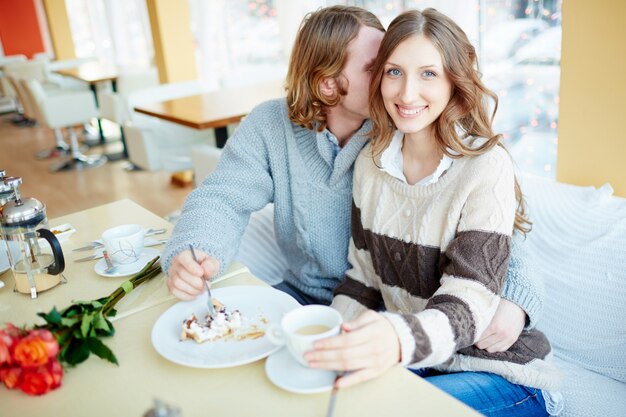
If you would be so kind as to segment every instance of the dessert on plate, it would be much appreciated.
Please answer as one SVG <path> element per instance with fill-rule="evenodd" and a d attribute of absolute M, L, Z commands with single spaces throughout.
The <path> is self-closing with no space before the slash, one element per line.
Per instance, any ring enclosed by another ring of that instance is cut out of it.
<path fill-rule="evenodd" d="M 265 331 L 259 330 L 255 324 L 249 328 L 244 328 L 243 317 L 239 310 L 228 311 L 226 307 L 218 300 L 213 297 L 213 303 L 216 314 L 214 318 L 207 314 L 202 321 L 193 312 L 182 324 L 181 340 L 193 339 L 196 343 L 203 343 L 209 341 L 214 341 L 232 337 L 237 340 L 250 339 L 255 339 L 263 336 Z"/>

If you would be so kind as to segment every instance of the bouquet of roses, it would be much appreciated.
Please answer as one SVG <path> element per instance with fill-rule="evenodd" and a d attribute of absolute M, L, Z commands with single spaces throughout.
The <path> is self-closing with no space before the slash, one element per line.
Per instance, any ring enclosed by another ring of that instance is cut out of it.
<path fill-rule="evenodd" d="M 114 328 L 109 318 L 116 315 L 114 307 L 125 295 L 144 282 L 149 280 L 161 272 L 157 257 L 150 262 L 139 273 L 120 285 L 113 293 L 106 297 L 91 301 L 79 301 L 60 311 L 54 308 L 48 313 L 37 313 L 46 323 L 31 329 L 19 328 L 11 324 L 0 330 L 0 381 L 9 389 L 17 388 L 30 395 L 41 395 L 59 387 L 64 372 L 63 367 L 74 366 L 86 360 L 91 353 L 114 364 L 118 363 L 114 354 L 99 338 L 114 335 Z"/>
<path fill-rule="evenodd" d="M 9 389 L 18 388 L 27 394 L 34 395 L 43 394 L 60 386 L 63 373 L 63 369 L 57 357 L 59 350 L 58 342 L 50 331 L 45 329 L 37 329 L 28 331 L 9 324 L 6 328 L 0 331 L 0 379 Z"/>

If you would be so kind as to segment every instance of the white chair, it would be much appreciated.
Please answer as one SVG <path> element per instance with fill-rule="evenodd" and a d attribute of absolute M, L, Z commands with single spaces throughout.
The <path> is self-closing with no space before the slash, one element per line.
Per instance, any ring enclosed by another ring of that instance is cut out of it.
<path fill-rule="evenodd" d="M 18 112 L 18 116 L 11 121 L 15 124 L 22 125 L 29 125 L 28 119 L 24 118 L 23 113 L 22 103 L 19 102 L 19 98 L 16 91 L 8 79 L 9 76 L 20 78 L 34 78 L 41 82 L 46 90 L 58 89 L 59 86 L 48 81 L 46 73 L 46 67 L 44 62 L 28 61 L 22 59 L 18 57 L 3 64 L 3 76 L 0 80 L 2 86 L 3 94 L 11 100 Z"/>
<path fill-rule="evenodd" d="M 3 96 L 9 96 L 5 90 L 4 83 L 1 79 L 5 74 L 3 70 L 5 65 L 18 62 L 24 62 L 28 59 L 25 55 L 16 55 L 4 56 L 0 57 L 0 94 Z"/>
<path fill-rule="evenodd" d="M 197 187 L 209 174 L 213 172 L 217 165 L 222 154 L 223 150 L 214 146 L 203 144 L 192 146 L 191 153 L 191 160 L 194 173 L 194 182 Z"/>
<path fill-rule="evenodd" d="M 124 156 L 128 158 L 126 140 L 123 125 L 130 120 L 131 115 L 129 107 L 127 103 L 128 95 L 133 92 L 159 85 L 158 74 L 156 68 L 148 68 L 150 69 L 138 70 L 121 74 L 118 78 L 116 91 L 99 91 L 98 94 L 100 117 L 115 123 L 120 126 L 120 136 L 122 141 L 124 152 Z"/>
<path fill-rule="evenodd" d="M 9 75 L 7 79 L 16 93 L 22 108 L 23 116 L 28 123 L 24 124 L 30 126 L 35 125 L 38 120 L 40 121 L 44 118 L 39 111 L 39 107 L 28 90 L 22 79 Z M 63 156 L 69 153 L 69 146 L 64 142 L 61 130 L 58 128 L 54 130 L 55 146 L 50 149 L 45 149 L 37 152 L 35 156 L 38 159 L 44 159 L 54 157 Z"/>
<path fill-rule="evenodd" d="M 128 73 L 120 74 L 117 80 L 117 85 L 116 92 L 106 91 L 99 93 L 100 113 L 101 118 L 109 120 L 114 122 L 121 126 L 126 122 L 130 120 L 132 108 L 130 110 L 127 102 L 129 94 L 141 90 L 157 86 L 159 85 L 158 74 L 156 68 L 149 68 L 149 69 L 133 71 Z"/>
<path fill-rule="evenodd" d="M 75 68 L 86 63 L 97 61 L 97 58 L 93 57 L 86 58 L 79 58 L 53 61 L 42 59 L 46 67 L 46 74 L 48 81 L 56 84 L 65 89 L 78 90 L 86 90 L 90 91 L 90 87 L 86 82 L 67 76 L 55 72 L 59 70 Z"/>
<path fill-rule="evenodd" d="M 179 83 L 165 84 L 133 92 L 127 95 L 126 103 L 130 120 L 125 123 L 124 128 L 129 161 L 141 169 L 152 170 L 162 170 L 173 172 L 191 169 L 191 149 L 194 145 L 214 143 L 214 135 L 212 129 L 200 130 L 194 129 L 145 115 L 134 112 L 133 108 L 142 104 L 149 104 L 208 92 L 216 88 L 199 81 L 188 81 Z"/>
<path fill-rule="evenodd" d="M 12 76 L 23 79 L 34 79 L 38 81 L 46 91 L 61 89 L 60 85 L 50 80 L 46 62 L 44 61 L 34 61 L 23 61 L 11 62 L 5 65 L 4 66 L 3 71 L 5 76 Z M 16 94 L 13 88 L 5 81 L 3 88 L 7 95 Z"/>
<path fill-rule="evenodd" d="M 52 172 L 75 169 L 79 170 L 101 166 L 106 162 L 106 157 L 99 155 L 86 156 L 81 153 L 79 148 L 76 134 L 73 127 L 87 122 L 92 118 L 97 117 L 98 113 L 92 92 L 86 91 L 77 91 L 59 92 L 55 94 L 47 94 L 40 82 L 34 79 L 20 81 L 31 98 L 32 102 L 36 104 L 40 118 L 40 123 L 52 129 L 67 128 L 70 140 L 71 157 L 67 160 L 53 165 L 49 168 Z"/>
<path fill-rule="evenodd" d="M 5 85 L 7 90 L 10 88 L 11 99 L 20 118 L 14 121 L 14 124 L 17 124 L 21 126 L 32 126 L 36 124 L 35 116 L 24 94 L 21 92 L 17 82 L 17 78 L 12 75 L 5 75 L 2 80 L 2 84 Z"/>

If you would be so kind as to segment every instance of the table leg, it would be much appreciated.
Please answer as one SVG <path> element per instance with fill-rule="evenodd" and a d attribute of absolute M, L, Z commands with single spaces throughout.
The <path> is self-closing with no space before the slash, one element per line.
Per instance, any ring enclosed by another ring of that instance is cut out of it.
<path fill-rule="evenodd" d="M 219 148 L 223 148 L 225 145 L 228 138 L 228 134 L 227 127 L 223 126 L 225 127 L 218 127 L 214 129 L 216 142 L 216 146 Z"/>
<path fill-rule="evenodd" d="M 101 122 L 101 119 L 98 117 L 97 119 L 99 135 L 100 135 L 100 144 L 105 144 L 105 138 Z M 96 106 L 98 109 L 99 107 L 99 103 L 97 93 L 97 89 L 96 84 L 90 84 L 90 88 L 92 91 L 94 95 Z"/>

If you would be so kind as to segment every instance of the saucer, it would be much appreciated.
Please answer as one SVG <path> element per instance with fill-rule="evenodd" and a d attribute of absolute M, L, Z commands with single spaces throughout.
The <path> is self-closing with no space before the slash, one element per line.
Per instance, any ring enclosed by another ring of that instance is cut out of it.
<path fill-rule="evenodd" d="M 305 394 L 312 394 L 324 392 L 331 390 L 335 381 L 336 375 L 334 371 L 307 368 L 296 361 L 286 348 L 282 348 L 268 357 L 265 364 L 265 372 L 270 381 L 279 387 L 289 392 Z"/>
<path fill-rule="evenodd" d="M 111 273 L 106 273 L 105 271 L 107 267 L 105 259 L 101 259 L 94 265 L 94 271 L 99 275 L 106 277 L 122 277 L 135 274 L 140 271 L 151 260 L 155 257 L 160 255 L 160 251 L 153 248 L 144 248 L 141 253 L 137 261 L 126 265 L 117 265 L 117 269 Z"/>

